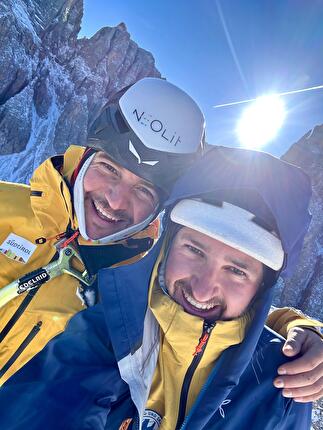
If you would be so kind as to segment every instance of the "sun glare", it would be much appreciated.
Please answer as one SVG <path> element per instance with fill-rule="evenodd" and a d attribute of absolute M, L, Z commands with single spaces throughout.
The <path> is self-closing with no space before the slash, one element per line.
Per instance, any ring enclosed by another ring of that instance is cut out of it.
<path fill-rule="evenodd" d="M 284 121 L 286 114 L 284 103 L 280 97 L 276 95 L 268 95 L 256 99 L 243 113 L 236 130 L 241 146 L 247 148 L 260 148 L 268 143 L 275 138 Z"/>

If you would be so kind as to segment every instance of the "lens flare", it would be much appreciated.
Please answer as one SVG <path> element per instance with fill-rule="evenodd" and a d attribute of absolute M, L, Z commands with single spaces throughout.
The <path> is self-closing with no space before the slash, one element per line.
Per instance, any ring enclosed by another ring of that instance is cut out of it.
<path fill-rule="evenodd" d="M 241 146 L 243 147 L 253 149 L 260 148 L 268 143 L 275 138 L 284 121 L 286 114 L 285 106 L 281 98 L 277 95 L 267 95 L 262 97 L 257 98 L 243 113 L 236 130 Z"/>

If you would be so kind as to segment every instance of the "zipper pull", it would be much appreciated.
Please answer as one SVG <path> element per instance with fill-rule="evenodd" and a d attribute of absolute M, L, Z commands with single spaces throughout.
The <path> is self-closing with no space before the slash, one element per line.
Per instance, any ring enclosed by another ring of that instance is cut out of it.
<path fill-rule="evenodd" d="M 73 230 L 69 228 L 66 232 L 63 232 L 51 237 L 45 239 L 45 241 L 49 241 L 55 239 L 58 241 L 55 245 L 58 249 L 64 248 L 68 246 L 72 241 L 78 237 L 80 233 L 78 229 L 77 230 Z M 67 234 L 70 233 L 70 235 Z"/>
<path fill-rule="evenodd" d="M 202 334 L 199 340 L 199 342 L 195 349 L 194 353 L 191 355 L 196 356 L 202 352 L 208 340 L 212 330 L 216 324 L 215 322 L 211 323 L 204 321 Z"/>
<path fill-rule="evenodd" d="M 79 230 L 77 230 L 71 235 L 73 236 L 71 236 L 65 240 L 61 246 L 61 248 L 64 248 L 68 246 L 69 244 L 70 243 L 80 235 Z"/>

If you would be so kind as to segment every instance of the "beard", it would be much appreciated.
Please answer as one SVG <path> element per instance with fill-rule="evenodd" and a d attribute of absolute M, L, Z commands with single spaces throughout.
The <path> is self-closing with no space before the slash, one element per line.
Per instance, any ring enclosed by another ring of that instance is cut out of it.
<path fill-rule="evenodd" d="M 173 291 L 170 295 L 176 303 L 178 303 L 184 310 L 186 312 L 190 314 L 201 318 L 207 321 L 213 322 L 219 320 L 225 320 L 224 315 L 227 309 L 227 305 L 222 298 L 215 296 L 211 298 L 205 302 L 198 302 L 196 299 L 195 301 L 192 289 L 188 280 L 182 279 L 175 281 L 173 287 Z M 208 307 L 208 309 L 202 309 L 201 306 Z"/>

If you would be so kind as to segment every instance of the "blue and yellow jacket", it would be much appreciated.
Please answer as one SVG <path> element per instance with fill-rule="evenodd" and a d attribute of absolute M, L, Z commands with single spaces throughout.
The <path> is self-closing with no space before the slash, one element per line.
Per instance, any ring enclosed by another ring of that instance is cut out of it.
<path fill-rule="evenodd" d="M 21 430 L 29 427 L 35 430 L 46 429 L 51 430 L 128 429 L 132 430 L 154 428 L 146 411 L 160 350 L 160 329 L 156 319 L 148 304 L 148 286 L 154 281 L 153 272 L 164 240 L 163 235 L 149 254 L 134 264 L 102 270 L 99 274 L 99 284 L 101 303 L 74 316 L 65 331 L 54 339 L 22 369 L 9 379 L 0 391 L 0 426 L 9 430 Z M 252 428 L 262 430 L 309 429 L 311 404 L 298 404 L 284 397 L 272 384 L 278 366 L 287 360 L 281 352 L 283 338 L 264 326 L 271 303 L 273 289 L 266 291 L 257 303 L 252 320 L 238 342 L 233 342 L 221 352 L 187 410 L 182 413 L 181 429 L 194 430 L 210 429 L 215 430 L 248 430 Z M 306 210 L 310 196 L 307 180 L 301 174 L 292 180 L 299 180 L 299 187 L 292 186 L 296 193 L 286 199 L 287 203 L 292 198 L 305 209 L 299 211 L 300 215 L 279 225 L 280 229 L 289 229 L 283 244 L 289 257 L 284 269 L 287 273 L 296 261 L 310 219 Z M 181 198 L 208 192 L 217 187 L 222 176 L 216 176 L 215 161 L 209 155 L 208 164 L 199 165 L 178 183 L 169 201 L 169 206 Z M 211 174 L 206 182 L 198 179 L 202 168 Z M 236 178 L 231 171 L 229 177 L 224 176 L 226 185 Z M 182 411 L 174 411 L 176 417 Z M 250 171 L 253 180 L 254 172 Z"/>

